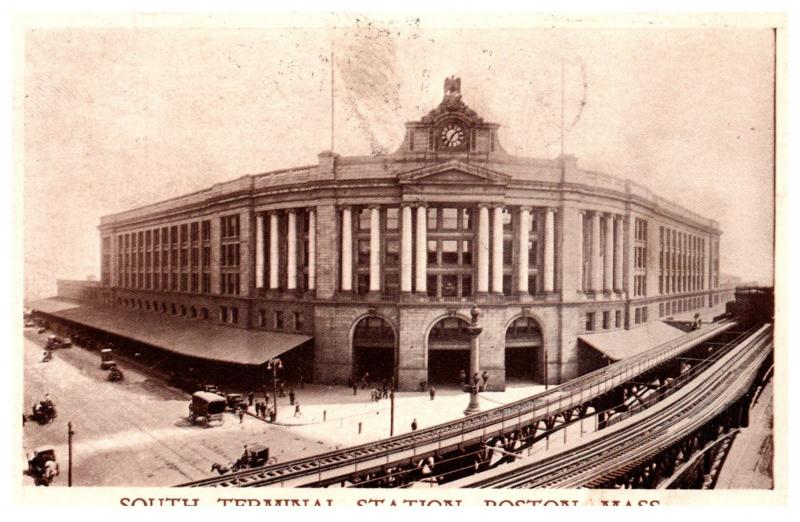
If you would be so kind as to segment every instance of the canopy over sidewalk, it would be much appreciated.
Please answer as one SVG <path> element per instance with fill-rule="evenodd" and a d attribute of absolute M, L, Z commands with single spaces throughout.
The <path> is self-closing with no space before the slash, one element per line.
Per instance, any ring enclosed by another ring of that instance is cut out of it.
<path fill-rule="evenodd" d="M 27 307 L 55 317 L 124 337 L 183 355 L 217 361 L 251 365 L 259 365 L 296 347 L 313 338 L 307 335 L 269 331 L 251 330 L 215 325 L 205 321 L 152 312 L 125 309 L 106 305 L 101 306 L 54 298 L 30 302 Z"/>
<path fill-rule="evenodd" d="M 619 330 L 608 332 L 580 335 L 578 338 L 593 348 L 604 354 L 613 361 L 619 361 L 630 357 L 687 334 L 683 331 L 660 321 L 656 321 L 630 330 Z"/>

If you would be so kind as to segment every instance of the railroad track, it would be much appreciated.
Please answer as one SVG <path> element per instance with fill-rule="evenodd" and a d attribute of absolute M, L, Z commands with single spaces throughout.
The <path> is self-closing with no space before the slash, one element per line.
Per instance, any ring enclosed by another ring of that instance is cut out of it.
<path fill-rule="evenodd" d="M 707 370 L 706 378 L 700 379 L 640 416 L 617 425 L 600 436 L 578 447 L 527 466 L 523 466 L 485 478 L 461 481 L 464 487 L 489 488 L 586 488 L 599 487 L 625 475 L 630 471 L 703 426 L 745 393 L 753 376 L 763 362 L 771 348 L 771 326 L 765 326 Z"/>
<path fill-rule="evenodd" d="M 218 477 L 212 477 L 180 485 L 186 487 L 248 487 L 272 485 L 287 487 L 297 487 L 332 480 L 348 473 L 386 464 L 392 461 L 415 458 L 486 438 L 509 427 L 538 421 L 575 408 L 629 380 L 715 336 L 732 329 L 737 324 L 733 321 L 726 321 L 710 328 L 698 330 L 674 340 L 655 347 L 629 359 L 608 366 L 536 395 L 468 417 L 395 437 L 254 470 L 247 470 Z"/>

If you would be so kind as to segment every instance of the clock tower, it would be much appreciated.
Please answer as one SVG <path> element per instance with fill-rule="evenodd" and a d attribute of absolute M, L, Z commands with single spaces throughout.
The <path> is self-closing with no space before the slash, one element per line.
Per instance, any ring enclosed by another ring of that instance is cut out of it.
<path fill-rule="evenodd" d="M 462 100 L 459 78 L 452 76 L 444 80 L 444 95 L 440 104 L 418 121 L 406 123 L 406 138 L 398 153 L 403 154 L 485 155 L 504 152 L 497 141 L 497 124 L 485 122 L 476 112 L 468 107 Z"/>

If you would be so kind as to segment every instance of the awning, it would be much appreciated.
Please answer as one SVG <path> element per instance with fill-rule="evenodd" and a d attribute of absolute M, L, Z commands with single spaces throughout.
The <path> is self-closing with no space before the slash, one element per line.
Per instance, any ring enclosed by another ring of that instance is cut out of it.
<path fill-rule="evenodd" d="M 49 314 L 52 314 L 61 311 L 81 306 L 84 304 L 78 301 L 64 298 L 48 298 L 25 303 L 25 307 L 34 310 Z"/>
<path fill-rule="evenodd" d="M 632 329 L 581 335 L 578 338 L 610 358 L 613 361 L 623 360 L 638 354 L 684 335 L 684 331 L 659 321 L 655 321 Z"/>
<path fill-rule="evenodd" d="M 110 305 L 103 306 L 84 303 L 77 305 L 59 307 L 58 303 L 65 301 L 56 299 L 48 299 L 31 303 L 30 308 L 76 323 L 101 330 L 183 355 L 217 361 L 251 365 L 259 365 L 296 347 L 313 338 L 307 335 L 271 331 L 251 330 L 215 325 L 203 320 L 178 317 L 160 313 L 127 309 Z"/>

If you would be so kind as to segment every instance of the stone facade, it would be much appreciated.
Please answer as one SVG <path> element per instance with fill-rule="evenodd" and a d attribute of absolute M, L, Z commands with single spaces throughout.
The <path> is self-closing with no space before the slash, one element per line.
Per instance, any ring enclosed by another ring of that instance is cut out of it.
<path fill-rule="evenodd" d="M 497 125 L 485 122 L 463 103 L 459 92 L 448 91 L 441 105 L 419 121 L 408 123 L 405 141 L 395 153 L 381 157 L 341 157 L 331 152 L 320 153 L 318 164 L 239 178 L 197 193 L 101 218 L 100 230 L 103 246 L 105 298 L 110 304 L 167 313 L 207 309 L 196 318 L 235 327 L 304 332 L 314 336 L 314 380 L 340 384 L 358 376 L 353 332 L 364 318 L 381 318 L 375 325 L 395 355 L 367 363 L 388 366 L 401 389 L 414 389 L 431 378 L 431 331 L 448 318 L 470 323 L 472 307 L 480 308 L 479 370 L 488 374 L 489 389 L 504 389 L 507 379 L 507 334 L 521 325 L 517 345 L 530 367 L 527 379 L 559 383 L 579 375 L 578 336 L 587 332 L 636 328 L 665 314 L 663 304 L 678 299 L 695 306 L 712 306 L 726 290 L 718 285 L 719 225 L 655 195 L 634 182 L 580 169 L 574 156 L 535 160 L 506 154 L 497 138 Z M 196 222 L 209 224 L 209 239 L 180 236 L 176 246 L 138 239 L 141 231 L 167 230 Z M 677 232 L 679 264 L 664 267 L 666 229 Z M 659 290 L 668 276 L 696 281 L 677 292 Z M 463 365 L 463 338 L 454 345 L 442 340 L 435 350 L 448 350 Z M 209 274 L 209 288 L 180 280 L 186 274 Z M 236 292 L 225 282 L 238 273 Z M 209 259 L 194 260 L 209 245 Z M 188 255 L 191 261 L 172 262 L 175 255 Z M 231 229 L 230 216 L 238 216 L 235 230 Z"/>

